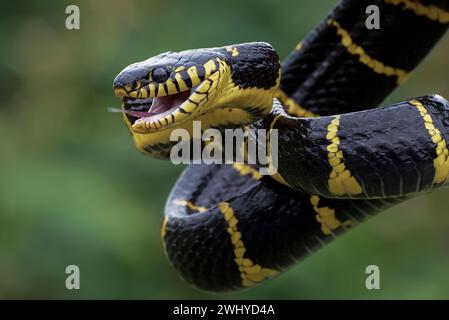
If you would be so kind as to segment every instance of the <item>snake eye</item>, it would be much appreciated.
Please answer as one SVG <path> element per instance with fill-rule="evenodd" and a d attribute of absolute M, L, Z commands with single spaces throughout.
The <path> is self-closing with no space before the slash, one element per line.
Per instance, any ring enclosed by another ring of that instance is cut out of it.
<path fill-rule="evenodd" d="M 166 81 L 168 79 L 169 75 L 169 74 L 164 68 L 160 67 L 155 69 L 154 69 L 152 74 L 152 78 L 155 82 L 162 83 Z"/>

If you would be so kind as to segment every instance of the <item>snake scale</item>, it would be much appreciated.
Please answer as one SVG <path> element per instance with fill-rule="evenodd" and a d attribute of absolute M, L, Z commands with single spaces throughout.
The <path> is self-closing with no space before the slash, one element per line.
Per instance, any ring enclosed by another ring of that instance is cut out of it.
<path fill-rule="evenodd" d="M 389 207 L 421 193 L 446 185 L 449 175 L 449 103 L 436 94 L 415 98 L 382 107 L 377 107 L 392 91 L 402 83 L 444 34 L 449 24 L 449 2 L 441 0 L 342 0 L 330 13 L 281 63 L 275 50 L 268 43 L 256 42 L 213 48 L 164 53 L 127 67 L 114 79 L 114 93 L 121 98 L 124 119 L 138 149 L 155 158 L 168 159 L 175 143 L 168 138 L 174 129 L 182 128 L 191 133 L 193 120 L 201 120 L 201 129 L 216 128 L 221 132 L 225 129 L 278 129 L 278 172 L 273 175 L 261 175 L 256 166 L 239 163 L 229 164 L 193 164 L 188 166 L 178 180 L 167 201 L 162 228 L 162 239 L 169 261 L 186 281 L 198 288 L 210 291 L 228 291 L 251 287 L 275 276 L 361 222 Z M 379 8 L 381 20 L 380 30 L 367 30 L 365 23 L 367 6 L 375 4 Z"/>

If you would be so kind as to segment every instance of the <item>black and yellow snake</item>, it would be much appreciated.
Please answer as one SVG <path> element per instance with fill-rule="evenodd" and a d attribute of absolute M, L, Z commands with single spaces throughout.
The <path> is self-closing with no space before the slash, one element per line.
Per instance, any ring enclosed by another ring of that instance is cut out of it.
<path fill-rule="evenodd" d="M 214 291 L 234 290 L 249 287 L 275 276 L 291 265 L 320 248 L 338 235 L 371 216 L 418 193 L 445 185 L 449 177 L 449 104 L 444 98 L 434 95 L 416 98 L 380 108 L 374 108 L 402 82 L 444 34 L 449 24 L 449 2 L 441 0 L 343 0 L 280 65 L 276 50 L 266 43 L 247 43 L 214 48 L 165 53 L 128 66 L 114 80 L 114 93 L 122 99 L 123 116 L 137 147 L 151 157 L 168 158 L 174 143 L 169 138 L 173 129 L 182 128 L 192 132 L 192 120 L 201 120 L 202 129 L 251 128 L 278 129 L 279 153 L 278 173 L 272 176 L 261 176 L 255 167 L 237 163 L 225 165 L 189 165 L 177 182 L 167 202 L 162 229 L 162 238 L 169 260 L 185 280 L 199 288 Z M 367 5 L 379 6 L 381 23 L 379 30 L 368 30 L 365 25 Z"/>

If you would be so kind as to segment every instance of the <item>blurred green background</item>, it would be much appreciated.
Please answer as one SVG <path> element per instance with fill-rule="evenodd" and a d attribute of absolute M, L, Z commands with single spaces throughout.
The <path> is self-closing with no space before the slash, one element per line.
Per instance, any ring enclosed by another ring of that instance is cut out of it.
<path fill-rule="evenodd" d="M 143 298 L 147 299 L 214 298 L 449 298 L 449 238 L 448 191 L 439 191 L 415 199 L 387 211 L 349 233 L 276 279 L 247 291 L 223 295 L 214 295 L 195 290 L 179 279 L 165 258 L 160 238 L 160 225 L 165 200 L 182 167 L 142 156 L 134 147 L 120 115 L 106 112 L 106 108 L 120 105 L 112 91 L 112 79 L 126 65 L 165 51 L 214 46 L 251 41 L 266 41 L 272 44 L 283 58 L 326 14 L 337 1 L 299 1 L 295 0 L 269 1 L 180 1 L 104 1 L 36 1 L 3 2 L 0 17 L 0 31 L 2 42 L 0 53 L 0 147 L 0 298 Z M 449 35 L 419 67 L 412 78 L 386 101 L 390 102 L 435 92 L 449 98 Z M 65 7 L 70 4 L 78 4 L 81 11 L 81 30 L 71 32 L 65 28 Z M 65 267 L 74 263 L 81 268 L 81 290 L 71 292 L 65 288 Z M 368 291 L 365 287 L 365 266 L 375 264 L 381 268 L 381 291 Z"/>

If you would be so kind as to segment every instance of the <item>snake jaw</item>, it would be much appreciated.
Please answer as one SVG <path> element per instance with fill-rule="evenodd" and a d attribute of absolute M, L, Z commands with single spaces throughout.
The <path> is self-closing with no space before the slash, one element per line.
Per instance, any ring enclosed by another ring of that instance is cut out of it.
<path fill-rule="evenodd" d="M 151 103 L 146 106 L 147 110 L 146 114 L 144 113 L 133 123 L 132 127 L 135 132 L 142 133 L 146 133 L 148 129 L 162 129 L 161 123 L 166 125 L 169 123 L 165 119 L 170 116 L 173 112 L 186 102 L 190 95 L 192 91 L 188 90 L 176 94 L 159 97 L 155 97 L 151 99 Z"/>
<path fill-rule="evenodd" d="M 135 133 L 146 134 L 167 129 L 177 125 L 188 119 L 193 119 L 199 114 L 207 110 L 213 100 L 211 92 L 222 79 L 224 74 L 229 72 L 229 65 L 216 56 L 203 64 L 199 64 L 188 67 L 182 66 L 176 67 L 167 67 L 166 78 L 161 80 L 161 71 L 158 76 L 160 82 L 154 80 L 153 71 L 163 69 L 160 67 L 154 68 L 147 80 L 141 78 L 143 74 L 138 68 L 140 74 L 133 74 L 136 70 L 136 64 L 126 67 L 114 80 L 114 94 L 123 100 L 123 110 L 130 123 L 130 129 Z M 149 104 L 147 99 L 153 99 Z M 143 112 L 146 108 L 147 114 Z M 205 102 L 209 106 L 204 106 Z"/>
<path fill-rule="evenodd" d="M 211 89 L 216 88 L 216 82 L 212 79 L 216 77 L 210 77 L 202 82 L 198 85 L 192 88 L 175 94 L 158 97 L 154 97 L 152 104 L 149 109 L 149 116 L 137 119 L 132 125 L 132 130 L 137 133 L 144 134 L 151 133 L 157 131 L 164 130 L 177 125 L 189 119 L 195 119 L 203 105 L 211 100 Z"/>
<path fill-rule="evenodd" d="M 120 97 L 124 103 L 124 112 L 130 115 L 139 114 L 130 125 L 133 132 L 140 134 L 147 134 L 168 129 L 178 125 L 187 120 L 193 120 L 201 115 L 221 107 L 225 104 L 221 99 L 224 95 L 219 94 L 220 89 L 227 92 L 227 87 L 229 80 L 230 69 L 227 64 L 217 59 L 217 67 L 211 72 L 205 72 L 208 77 L 200 82 L 198 76 L 196 80 L 191 78 L 192 87 L 187 87 L 182 79 L 176 75 L 172 78 L 178 79 L 177 87 L 184 89 L 180 91 L 176 90 L 167 90 L 174 87 L 173 81 L 170 77 L 165 83 L 159 84 L 159 90 L 154 90 L 155 84 L 151 82 L 146 84 L 143 82 L 139 82 L 140 86 L 116 86 L 114 89 L 115 94 Z M 139 106 L 139 111 L 146 109 L 147 113 L 143 112 L 136 113 L 136 106 Z M 148 99 L 152 99 L 150 104 Z"/>

